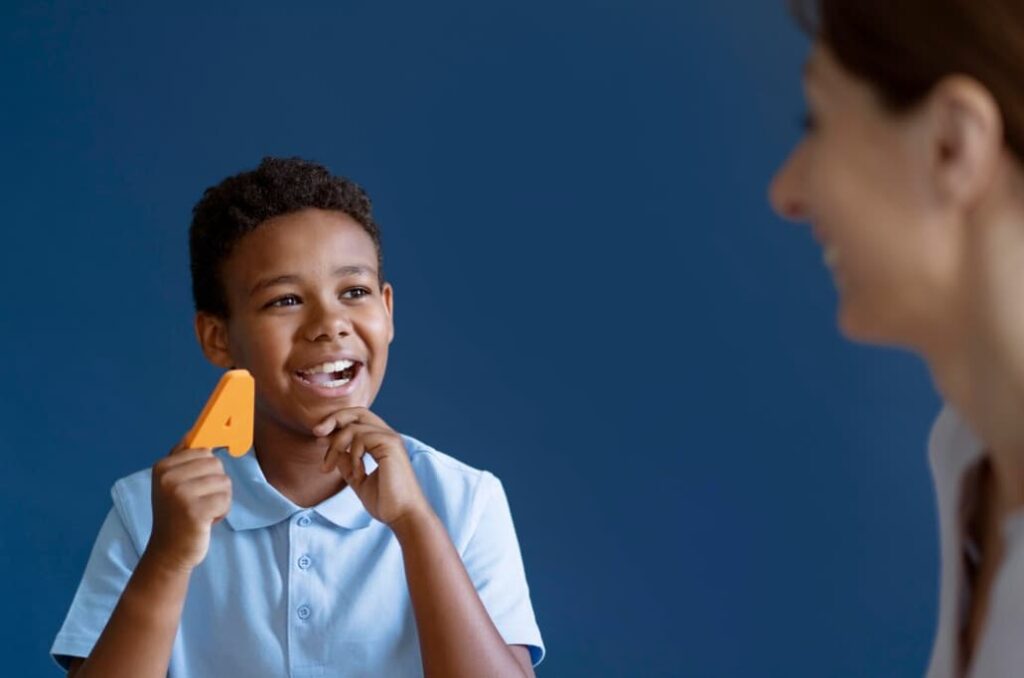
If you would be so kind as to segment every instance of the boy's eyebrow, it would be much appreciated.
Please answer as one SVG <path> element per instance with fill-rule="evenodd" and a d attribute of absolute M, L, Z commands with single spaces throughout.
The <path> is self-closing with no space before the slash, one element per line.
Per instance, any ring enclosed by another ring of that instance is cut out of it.
<path fill-rule="evenodd" d="M 277 285 L 297 283 L 301 281 L 301 277 L 293 274 L 285 274 L 259 280 L 250 291 L 250 297 L 262 290 Z M 371 267 L 359 265 L 348 265 L 336 268 L 333 272 L 334 277 L 348 277 L 355 276 L 376 277 L 376 270 Z"/>

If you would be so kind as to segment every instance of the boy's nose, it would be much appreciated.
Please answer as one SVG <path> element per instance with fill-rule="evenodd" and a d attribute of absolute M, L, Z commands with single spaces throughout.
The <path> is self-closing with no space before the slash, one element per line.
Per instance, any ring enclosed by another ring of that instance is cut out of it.
<path fill-rule="evenodd" d="M 313 317 L 307 325 L 305 333 L 307 340 L 312 341 L 331 340 L 339 336 L 347 336 L 351 329 L 351 323 L 346 314 L 341 309 L 323 309 Z"/>

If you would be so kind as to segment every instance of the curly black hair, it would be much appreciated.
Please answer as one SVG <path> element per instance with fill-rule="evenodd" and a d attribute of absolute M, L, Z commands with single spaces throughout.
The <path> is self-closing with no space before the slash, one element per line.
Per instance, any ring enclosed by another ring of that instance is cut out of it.
<path fill-rule="evenodd" d="M 379 228 L 372 216 L 371 200 L 360 186 L 346 178 L 333 175 L 322 165 L 298 158 L 265 157 L 256 169 L 236 174 L 207 189 L 194 208 L 189 237 L 193 300 L 196 310 L 227 318 L 229 312 L 222 276 L 222 268 L 237 242 L 264 222 L 274 217 L 312 208 L 344 212 L 362 226 L 373 241 L 377 255 L 379 282 L 383 284 L 382 252 Z"/>

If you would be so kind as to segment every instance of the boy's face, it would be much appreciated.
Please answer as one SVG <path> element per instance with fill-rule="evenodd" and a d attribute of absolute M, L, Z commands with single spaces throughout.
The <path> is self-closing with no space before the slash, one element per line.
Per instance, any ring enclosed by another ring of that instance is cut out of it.
<path fill-rule="evenodd" d="M 375 244 L 360 224 L 343 212 L 308 209 L 270 219 L 239 241 L 225 263 L 222 277 L 231 317 L 227 320 L 201 313 L 196 318 L 197 333 L 207 357 L 218 366 L 249 369 L 256 382 L 256 417 L 311 436 L 310 429 L 334 411 L 351 406 L 369 407 L 380 388 L 385 371 L 389 345 L 393 337 L 391 285 L 379 286 Z"/>

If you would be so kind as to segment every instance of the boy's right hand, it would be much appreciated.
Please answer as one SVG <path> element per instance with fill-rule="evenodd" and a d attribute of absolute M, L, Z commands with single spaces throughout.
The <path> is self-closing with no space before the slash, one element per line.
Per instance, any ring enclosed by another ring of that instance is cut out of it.
<path fill-rule="evenodd" d="M 152 477 L 153 531 L 146 551 L 150 557 L 158 560 L 164 566 L 188 573 L 204 559 L 208 550 L 212 526 L 225 517 L 230 509 L 232 488 L 221 461 L 210 449 L 185 449 L 184 439 L 172 451 L 153 466 Z"/>

